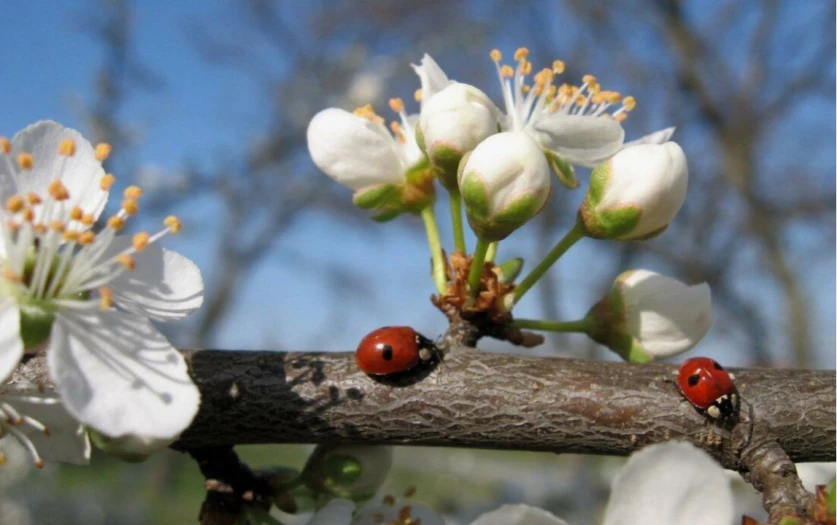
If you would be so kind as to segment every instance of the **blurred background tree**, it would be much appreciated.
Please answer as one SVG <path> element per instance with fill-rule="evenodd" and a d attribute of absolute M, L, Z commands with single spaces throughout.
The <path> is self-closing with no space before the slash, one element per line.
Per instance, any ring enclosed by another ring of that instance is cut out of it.
<path fill-rule="evenodd" d="M 433 338 L 445 329 L 444 319 L 430 304 L 429 260 L 419 221 L 404 217 L 383 228 L 351 205 L 350 192 L 326 179 L 309 160 L 305 140 L 306 124 L 316 112 L 331 105 L 350 109 L 370 102 L 385 117 L 388 97 L 404 97 L 410 112 L 417 79 L 410 68 L 427 51 L 456 80 L 475 84 L 499 101 L 499 88 L 487 51 L 496 46 L 508 55 L 518 46 L 529 46 L 535 67 L 565 59 L 569 83 L 590 72 L 607 88 L 636 96 L 639 105 L 626 124 L 627 140 L 672 124 L 689 159 L 691 178 L 686 206 L 664 236 L 646 243 L 583 243 L 563 260 L 521 306 L 521 317 L 578 318 L 619 272 L 630 267 L 655 268 L 690 282 L 709 281 L 713 291 L 716 324 L 696 351 L 732 365 L 834 367 L 835 114 L 834 2 L 823 1 L 690 0 L 520 1 L 365 0 L 206 2 L 196 5 L 120 0 L 92 0 L 41 11 L 24 3 L 10 8 L 19 23 L 0 37 L 7 49 L 17 49 L 0 79 L 7 101 L 26 101 L 5 109 L 7 135 L 39 118 L 54 118 L 116 148 L 109 165 L 122 183 L 145 186 L 144 204 L 159 218 L 174 211 L 185 217 L 187 233 L 174 241 L 177 249 L 199 263 L 207 283 L 206 303 L 189 325 L 168 334 L 183 347 L 351 350 L 367 331 L 385 324 L 409 324 Z M 416 483 L 424 499 L 463 519 L 502 501 L 526 500 L 581 523 L 593 522 L 606 490 L 610 460 L 511 453 L 424 450 L 398 456 L 392 487 Z M 161 455 L 140 466 L 126 466 L 99 457 L 91 469 L 51 468 L 8 491 L 28 502 L 32 523 L 193 523 L 203 487 L 193 465 L 175 453 Z M 521 256 L 534 263 L 570 225 L 582 195 L 557 186 L 543 214 L 500 247 L 500 258 Z M 555 334 L 537 352 L 542 355 L 609 357 L 582 337 Z M 303 463 L 300 447 L 257 447 L 244 453 L 257 463 Z M 514 351 L 487 341 L 488 350 Z"/>

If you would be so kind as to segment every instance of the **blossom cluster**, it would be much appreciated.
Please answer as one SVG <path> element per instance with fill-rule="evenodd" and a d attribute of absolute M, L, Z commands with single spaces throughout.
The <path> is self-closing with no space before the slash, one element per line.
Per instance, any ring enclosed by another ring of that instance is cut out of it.
<path fill-rule="evenodd" d="M 428 231 L 438 303 L 468 312 L 487 312 L 492 319 L 506 319 L 516 304 L 570 246 L 582 238 L 636 241 L 649 239 L 663 233 L 684 204 L 688 182 L 688 167 L 684 150 L 672 139 L 674 128 L 666 128 L 626 143 L 622 124 L 638 103 L 634 98 L 603 87 L 595 75 L 584 75 L 579 85 L 559 81 L 567 66 L 558 59 L 536 73 L 527 48 L 518 48 L 508 65 L 498 49 L 490 53 L 499 82 L 502 104 L 498 105 L 479 87 L 452 80 L 428 54 L 414 68 L 421 86 L 416 95 L 421 111 L 409 115 L 401 98 L 388 102 L 399 118 L 387 128 L 370 104 L 351 112 L 336 108 L 323 109 L 310 122 L 307 135 L 310 154 L 315 164 L 334 180 L 354 190 L 354 203 L 373 212 L 375 220 L 390 220 L 405 212 L 421 213 Z M 646 361 L 687 351 L 705 335 L 711 325 L 711 299 L 708 285 L 689 286 L 654 272 L 638 269 L 617 277 L 610 294 L 594 306 L 583 320 L 566 323 L 517 320 L 518 327 L 560 331 L 581 331 L 631 361 Z M 514 284 L 521 267 L 515 258 L 516 274 L 496 285 L 490 276 L 505 273 L 504 264 L 493 264 L 498 244 L 537 215 L 544 207 L 553 188 L 552 174 L 568 189 L 579 187 L 576 167 L 592 168 L 585 197 L 577 211 L 575 225 L 533 271 Z M 455 245 L 450 261 L 445 260 L 433 214 L 436 179 L 449 193 Z M 463 272 L 458 262 L 466 253 L 460 205 L 478 241 Z"/>
<path fill-rule="evenodd" d="M 97 445 L 126 459 L 139 459 L 172 442 L 189 425 L 199 406 L 199 392 L 189 376 L 184 359 L 152 323 L 175 321 L 188 315 L 203 303 L 203 283 L 199 269 L 186 257 L 160 247 L 157 240 L 182 228 L 177 216 L 167 217 L 160 231 L 121 235 L 126 225 L 139 211 L 142 190 L 134 185 L 125 189 L 118 211 L 105 219 L 101 217 L 116 179 L 102 168 L 111 146 L 103 143 L 94 147 L 80 133 L 51 121 L 40 121 L 19 132 L 12 140 L 0 138 L 0 387 L 0 464 L 4 461 L 11 439 L 27 448 L 37 466 L 43 466 L 44 459 L 83 464 L 90 458 L 90 437 Z M 42 386 L 12 375 L 22 358 L 44 356 L 51 384 Z"/>

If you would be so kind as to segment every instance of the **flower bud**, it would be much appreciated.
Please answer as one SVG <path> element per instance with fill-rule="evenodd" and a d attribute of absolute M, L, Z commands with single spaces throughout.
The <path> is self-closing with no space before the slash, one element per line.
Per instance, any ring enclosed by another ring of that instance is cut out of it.
<path fill-rule="evenodd" d="M 454 82 L 437 93 L 423 105 L 417 135 L 418 145 L 425 150 L 431 162 L 440 172 L 440 181 L 447 187 L 455 187 L 455 176 L 460 161 L 465 154 L 471 151 L 484 139 L 498 131 L 498 110 L 489 98 L 480 90 L 470 85 Z"/>
<path fill-rule="evenodd" d="M 634 270 L 624 272 L 614 281 L 611 291 L 587 313 L 590 337 L 613 350 L 627 360 L 634 362 L 645 362 L 686 352 L 698 343 L 708 331 L 712 321 L 710 288 L 706 283 L 690 286 L 679 281 L 648 270 Z"/>
<path fill-rule="evenodd" d="M 321 445 L 316 447 L 303 469 L 302 477 L 307 487 L 317 493 L 327 494 L 331 496 L 361 501 L 371 498 L 385 481 L 392 464 L 392 447 L 384 446 L 340 445 Z"/>
<path fill-rule="evenodd" d="M 644 144 L 628 147 L 594 169 L 591 176 L 590 187 L 579 211 L 579 218 L 586 235 L 595 238 L 625 240 L 640 240 L 654 237 L 663 231 L 681 208 L 685 199 L 688 179 L 688 170 L 686 158 L 680 146 L 673 142 L 662 144 Z"/>
<path fill-rule="evenodd" d="M 459 171 L 458 181 L 469 222 L 476 235 L 482 240 L 495 241 L 503 239 L 536 215 L 544 207 L 550 191 L 550 175 L 548 163 L 543 153 L 535 141 L 524 132 L 503 132 L 491 136 L 479 144 L 463 163 Z"/>

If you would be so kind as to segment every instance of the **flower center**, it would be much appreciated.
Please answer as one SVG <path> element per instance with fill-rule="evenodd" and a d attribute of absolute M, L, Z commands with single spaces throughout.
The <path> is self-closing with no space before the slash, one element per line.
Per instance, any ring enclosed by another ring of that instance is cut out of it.
<path fill-rule="evenodd" d="M 616 91 L 603 90 L 595 76 L 589 74 L 583 76 L 583 83 L 579 86 L 563 83 L 560 87 L 555 84 L 556 76 L 564 73 L 566 67 L 563 61 L 555 60 L 550 68 L 544 68 L 532 77 L 531 83 L 527 83 L 527 78 L 532 72 L 532 63 L 528 60 L 529 50 L 522 47 L 517 49 L 514 55 L 515 67 L 501 63 L 502 53 L 496 49 L 490 51 L 490 57 L 495 64 L 503 95 L 510 130 L 519 131 L 533 124 L 541 115 L 558 112 L 569 115 L 600 116 L 613 118 L 620 122 L 624 121 L 636 104 L 635 99 L 630 96 L 624 98 Z"/>
<path fill-rule="evenodd" d="M 46 193 L 30 192 L 9 197 L 0 213 L 0 241 L 5 255 L 0 261 L 0 292 L 13 297 L 21 308 L 23 329 L 31 320 L 32 336 L 27 341 L 27 330 L 21 330 L 26 345 L 42 341 L 49 332 L 54 311 L 59 308 L 89 309 L 94 308 L 105 310 L 113 306 L 112 294 L 107 285 L 126 271 L 133 271 L 136 265 L 133 256 L 168 233 L 177 233 L 182 225 L 175 215 L 167 217 L 162 230 L 153 235 L 143 231 L 132 236 L 130 246 L 115 245 L 116 235 L 139 210 L 138 202 L 143 193 L 140 187 L 130 186 L 124 192 L 120 210 L 107 219 L 105 226 L 97 233 L 91 229 L 96 221 L 96 211 L 102 208 L 104 196 L 96 202 L 70 206 L 71 194 L 61 180 L 66 162 L 62 162 L 47 187 Z M 38 161 L 29 153 L 18 154 L 16 169 L 9 158 L 10 148 L 6 139 L 0 139 L 0 149 L 19 188 L 18 179 L 25 179 Z M 68 139 L 59 144 L 59 155 L 65 158 L 75 155 L 75 143 Z M 107 193 L 116 180 L 112 174 L 105 174 L 99 181 L 99 188 Z M 100 144 L 95 149 L 96 159 L 101 162 L 110 154 L 110 145 Z"/>

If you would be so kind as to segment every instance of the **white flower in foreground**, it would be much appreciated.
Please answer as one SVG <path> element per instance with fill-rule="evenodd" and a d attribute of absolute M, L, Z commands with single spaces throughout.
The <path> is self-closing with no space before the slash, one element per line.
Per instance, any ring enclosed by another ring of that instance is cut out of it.
<path fill-rule="evenodd" d="M 684 151 L 674 141 L 663 144 L 646 143 L 626 148 L 607 161 L 601 164 L 592 172 L 590 186 L 579 212 L 579 220 L 586 234 L 595 238 L 625 240 L 650 238 L 661 233 L 680 210 L 685 200 L 688 181 L 688 167 Z"/>
<path fill-rule="evenodd" d="M 388 131 L 381 116 L 377 116 L 371 106 L 360 107 L 352 113 L 336 108 L 328 108 L 315 115 L 307 128 L 307 141 L 309 152 L 315 164 L 327 175 L 337 182 L 355 190 L 354 203 L 363 209 L 375 209 L 380 220 L 390 219 L 405 211 L 418 211 L 432 201 L 434 197 L 432 178 L 426 159 L 415 140 L 415 126 L 418 116 L 405 114 L 403 102 L 399 99 L 391 99 L 390 107 L 399 114 L 400 122 L 393 122 Z"/>
<path fill-rule="evenodd" d="M 602 525 L 716 525 L 732 523 L 734 511 L 731 490 L 725 472 L 708 454 L 686 442 L 668 442 L 648 447 L 633 454 L 613 480 L 611 494 Z M 422 525 L 445 525 L 442 517 L 431 509 L 421 504 L 399 502 L 387 495 L 383 505 L 368 506 L 352 516 L 353 503 L 345 500 L 334 500 L 316 514 L 307 525 L 366 525 L 381 524 L 408 525 L 416 523 L 419 518 Z M 544 510 L 522 504 L 503 505 L 502 507 L 479 516 L 471 525 L 569 525 L 567 522 Z"/>
<path fill-rule="evenodd" d="M 630 270 L 622 273 L 616 278 L 608 295 L 596 304 L 587 315 L 591 337 L 610 348 L 629 361 L 640 362 L 676 355 L 687 351 L 696 345 L 707 333 L 712 323 L 711 302 L 711 291 L 706 283 L 690 286 L 672 278 L 647 270 Z"/>
<path fill-rule="evenodd" d="M 559 88 L 555 83 L 555 77 L 564 72 L 565 66 L 561 60 L 554 61 L 551 68 L 544 69 L 534 75 L 531 84 L 526 84 L 526 79 L 532 72 L 532 63 L 528 61 L 528 50 L 520 47 L 515 53 L 516 67 L 501 64 L 502 56 L 499 50 L 492 50 L 490 56 L 495 63 L 503 94 L 506 111 L 502 124 L 505 131 L 523 131 L 532 136 L 547 156 L 551 166 L 563 184 L 573 188 L 578 186 L 572 165 L 592 167 L 616 153 L 623 145 L 624 131 L 620 123 L 635 106 L 633 96 L 624 98 L 617 92 L 603 90 L 594 75 L 585 75 L 581 86 L 562 84 Z"/>
<path fill-rule="evenodd" d="M 15 384 L 0 387 L 0 464 L 4 463 L 10 455 L 18 451 L 29 453 L 36 467 L 41 468 L 46 460 L 83 465 L 88 463 L 90 456 L 90 445 L 84 426 L 69 414 L 62 404 L 58 395 L 53 392 L 41 391 L 33 385 L 24 386 Z M 0 473 L 0 480 L 8 473 L 4 468 Z M 10 454 L 7 449 L 14 449 Z"/>
<path fill-rule="evenodd" d="M 543 207 L 548 197 L 550 189 L 549 167 L 537 144 L 527 134 L 520 132 L 504 132 L 493 135 L 482 142 L 465 160 L 459 172 L 458 181 L 470 226 L 481 240 L 495 241 L 503 239 L 536 215 Z"/>
<path fill-rule="evenodd" d="M 183 358 L 150 322 L 181 319 L 200 306 L 203 299 L 203 283 L 198 268 L 189 259 L 153 244 L 168 232 L 177 232 L 181 225 L 176 217 L 166 218 L 164 230 L 154 234 L 142 232 L 129 238 L 115 235 L 138 210 L 139 187 L 128 187 L 120 211 L 108 219 L 106 228 L 96 234 L 90 229 L 103 209 L 114 176 L 105 174 L 100 165 L 109 148 L 103 144 L 94 149 L 78 132 L 49 121 L 34 123 L 9 141 L 0 139 L 0 198 L 5 204 L 0 229 L 0 377 L 7 377 L 23 353 L 46 351 L 48 368 L 64 407 L 77 420 L 111 438 L 134 436 L 156 439 L 173 439 L 190 423 L 198 408 L 199 392 L 189 377 Z"/>

